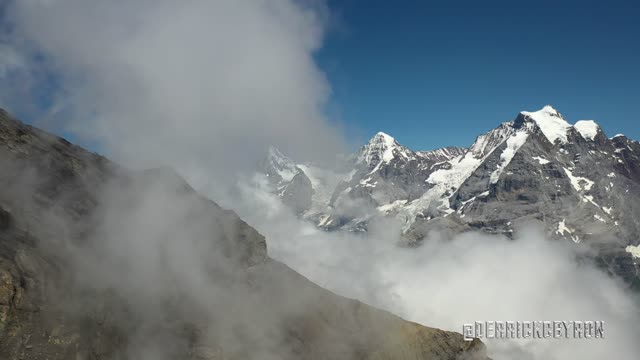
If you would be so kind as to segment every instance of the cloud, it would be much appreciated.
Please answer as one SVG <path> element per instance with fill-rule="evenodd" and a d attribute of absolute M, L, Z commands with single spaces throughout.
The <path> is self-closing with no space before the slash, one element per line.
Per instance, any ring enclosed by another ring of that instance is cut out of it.
<path fill-rule="evenodd" d="M 21 68 L 24 63 L 20 56 L 13 48 L 8 46 L 4 44 L 0 44 L 0 79 L 4 78 L 8 76 L 10 72 L 15 71 Z"/>
<path fill-rule="evenodd" d="M 126 164 L 137 167 L 168 165 L 176 167 L 199 188 L 226 181 L 234 174 L 253 165 L 263 156 L 268 145 L 274 145 L 301 158 L 313 159 L 340 151 L 344 140 L 336 124 L 323 116 L 323 108 L 330 94 L 330 87 L 324 75 L 314 62 L 313 54 L 322 44 L 328 11 L 322 2 L 285 0 L 220 1 L 189 1 L 149 0 L 116 1 L 55 0 L 45 1 L 26 0 L 10 2 L 4 19 L 11 23 L 12 32 L 4 34 L 10 44 L 26 58 L 44 59 L 32 66 L 30 74 L 44 83 L 46 75 L 58 79 L 58 86 L 52 88 L 55 113 L 64 129 Z M 15 110 L 30 104 L 12 103 L 5 105 Z M 45 67 L 48 74 L 39 74 Z"/>
<path fill-rule="evenodd" d="M 342 295 L 357 298 L 367 303 L 387 309 L 408 319 L 430 326 L 461 332 L 463 324 L 477 321 L 592 320 L 605 320 L 605 340 L 535 340 L 525 341 L 487 340 L 492 359 L 601 359 L 610 355 L 620 359 L 635 359 L 640 351 L 640 345 L 634 340 L 640 318 L 637 295 L 632 294 L 621 284 L 584 259 L 583 254 L 570 244 L 545 239 L 543 230 L 534 224 L 520 229 L 515 240 L 476 232 L 450 237 L 432 233 L 420 248 L 398 248 L 400 228 L 389 220 L 379 219 L 373 222 L 367 234 L 320 231 L 311 224 L 299 220 L 272 195 L 265 194 L 257 185 L 250 183 L 243 185 L 244 200 L 238 207 L 240 213 L 269 239 L 270 254 L 319 284 Z"/>

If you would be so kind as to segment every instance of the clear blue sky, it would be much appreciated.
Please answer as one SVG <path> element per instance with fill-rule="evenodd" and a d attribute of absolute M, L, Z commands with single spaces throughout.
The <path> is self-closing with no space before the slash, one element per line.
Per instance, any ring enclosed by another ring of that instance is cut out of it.
<path fill-rule="evenodd" d="M 572 123 L 581 119 L 595 119 L 610 137 L 620 132 L 640 141 L 640 1 L 431 1 L 333 0 L 329 2 L 332 17 L 330 31 L 324 46 L 317 54 L 317 60 L 331 82 L 333 95 L 328 111 L 334 117 L 341 118 L 348 128 L 360 128 L 358 136 L 367 137 L 381 130 L 389 133 L 402 143 L 418 150 L 453 145 L 469 146 L 477 135 L 515 117 L 520 110 L 537 110 L 546 104 L 554 105 Z"/>

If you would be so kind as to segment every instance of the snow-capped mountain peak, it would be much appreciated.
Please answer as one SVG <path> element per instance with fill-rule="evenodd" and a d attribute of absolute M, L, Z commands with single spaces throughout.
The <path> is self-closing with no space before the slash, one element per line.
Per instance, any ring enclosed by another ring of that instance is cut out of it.
<path fill-rule="evenodd" d="M 299 170 L 294 161 L 285 155 L 276 147 L 270 146 L 268 150 L 268 154 L 262 166 L 266 173 L 270 175 L 280 177 L 284 181 L 291 181 L 295 175 L 299 172 Z"/>
<path fill-rule="evenodd" d="M 394 142 L 395 140 L 395 138 L 384 132 L 380 131 L 369 141 L 377 141 L 381 139 L 384 141 L 389 142 Z"/>
<path fill-rule="evenodd" d="M 414 153 L 407 148 L 401 145 L 391 136 L 383 132 L 378 132 L 375 136 L 371 138 L 367 144 L 361 149 L 360 154 L 358 158 L 358 162 L 363 162 L 370 166 L 376 166 L 382 163 L 390 163 L 394 158 L 399 157 L 406 159 L 410 158 Z"/>
<path fill-rule="evenodd" d="M 561 113 L 551 105 L 545 105 L 540 111 L 540 112 L 544 112 L 549 114 L 549 115 L 557 117 L 562 118 L 564 119 Z"/>
<path fill-rule="evenodd" d="M 537 125 L 548 140 L 553 144 L 557 141 L 564 143 L 568 142 L 567 135 L 568 131 L 572 127 L 554 107 L 548 105 L 537 111 L 533 112 L 522 111 L 520 114 L 524 117 L 525 120 L 531 120 Z"/>
<path fill-rule="evenodd" d="M 273 146 L 269 146 L 268 151 L 268 155 L 269 157 L 278 158 L 289 158 L 281 152 L 277 147 Z"/>

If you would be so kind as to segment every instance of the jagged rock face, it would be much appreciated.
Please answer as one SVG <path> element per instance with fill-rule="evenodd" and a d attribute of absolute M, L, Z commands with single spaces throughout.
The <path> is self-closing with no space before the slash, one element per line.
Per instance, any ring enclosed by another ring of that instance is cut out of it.
<path fill-rule="evenodd" d="M 448 161 L 463 154 L 466 150 L 452 147 L 429 151 L 415 152 L 399 144 L 395 139 L 384 133 L 377 133 L 354 157 L 353 170 L 349 177 L 345 179 L 337 185 L 327 206 L 328 211 L 321 218 L 320 226 L 329 229 L 343 228 L 361 231 L 366 230 L 366 222 L 380 211 L 402 205 L 417 199 L 427 191 L 430 186 L 425 180 L 435 171 L 447 166 Z"/>
<path fill-rule="evenodd" d="M 417 153 L 399 144 L 395 139 L 384 133 L 378 133 L 360 151 L 354 166 L 356 171 L 349 181 L 345 182 L 340 188 L 345 188 L 345 190 L 335 192 L 333 196 L 333 203 L 340 201 L 340 197 L 362 198 L 369 197 L 369 203 L 376 207 L 399 200 L 405 200 L 410 201 L 418 197 L 425 192 L 428 187 L 423 181 L 434 169 L 434 165 L 455 157 L 459 152 L 457 148 L 442 149 L 431 152 L 423 152 Z"/>
<path fill-rule="evenodd" d="M 0 175 L 0 359 L 62 360 L 67 359 L 267 359 L 485 359 L 484 346 L 479 342 L 464 343 L 461 335 L 420 326 L 355 301 L 337 296 L 313 284 L 284 265 L 268 258 L 265 239 L 236 215 L 198 194 L 170 168 L 135 172 L 126 170 L 97 155 L 10 118 L 4 111 L 0 111 L 0 159 L 3 171 Z"/>
<path fill-rule="evenodd" d="M 310 179 L 302 172 L 298 172 L 286 186 L 283 191 L 282 198 L 284 203 L 292 208 L 297 213 L 302 213 L 310 209 L 312 205 L 312 199 L 314 191 Z"/>
<path fill-rule="evenodd" d="M 424 159 L 433 165 L 449 161 L 454 158 L 464 155 L 467 149 L 458 147 L 447 147 L 443 148 L 430 151 L 421 151 L 415 152 L 420 158 Z"/>
<path fill-rule="evenodd" d="M 616 166 L 617 170 L 636 182 L 640 182 L 640 143 L 629 139 L 623 135 L 612 137 L 612 143 L 615 149 L 615 152 L 621 161 L 616 162 Z"/>
<path fill-rule="evenodd" d="M 292 160 L 281 153 L 277 148 L 270 147 L 268 154 L 259 166 L 261 172 L 265 175 L 272 192 L 278 195 L 282 200 L 284 204 L 288 206 L 297 214 L 301 214 L 311 209 L 313 202 L 314 189 L 310 179 L 300 167 Z"/>
<path fill-rule="evenodd" d="M 635 199 L 640 195 L 640 184 L 624 174 L 630 174 L 630 168 L 622 166 L 621 157 L 614 146 L 597 125 L 585 135 L 579 133 L 578 129 L 571 127 L 563 127 L 565 137 L 548 135 L 531 117 L 521 115 L 514 123 L 514 135 L 497 147 L 461 186 L 452 198 L 452 207 L 468 223 L 481 222 L 495 222 L 505 224 L 521 218 L 536 218 L 545 222 L 548 226 L 549 233 L 569 238 L 576 242 L 610 242 L 612 238 L 631 240 L 634 234 L 638 234 L 637 212 L 623 205 L 628 198 Z M 516 139 L 523 128 L 526 139 L 514 149 L 509 149 L 509 140 Z M 501 174 L 490 178 L 496 172 L 489 172 L 495 165 Z M 504 231 L 510 231 L 506 225 Z"/>
<path fill-rule="evenodd" d="M 399 144 L 387 134 L 378 134 L 357 154 L 352 177 L 338 186 L 323 216 L 316 217 L 319 226 L 332 229 L 366 230 L 368 221 L 377 216 L 394 217 L 403 224 L 403 237 L 411 242 L 418 242 L 433 229 L 457 232 L 475 229 L 510 236 L 520 223 L 543 221 L 549 236 L 568 240 L 595 248 L 598 254 L 597 260 L 630 282 L 636 281 L 638 272 L 630 250 L 639 245 L 637 235 L 640 231 L 640 144 L 620 134 L 610 139 L 594 121 L 584 120 L 570 125 L 559 112 L 549 105 L 536 112 L 521 112 L 513 121 L 504 123 L 478 138 L 468 149 L 442 149 L 431 153 L 415 152 Z M 369 210 L 357 212 L 353 208 Z"/>
<path fill-rule="evenodd" d="M 260 165 L 260 169 L 267 177 L 271 185 L 274 186 L 275 190 L 281 192 L 288 183 L 292 180 L 297 173 L 301 172 L 300 168 L 290 159 L 281 153 L 277 148 L 270 147 L 267 155 Z"/>

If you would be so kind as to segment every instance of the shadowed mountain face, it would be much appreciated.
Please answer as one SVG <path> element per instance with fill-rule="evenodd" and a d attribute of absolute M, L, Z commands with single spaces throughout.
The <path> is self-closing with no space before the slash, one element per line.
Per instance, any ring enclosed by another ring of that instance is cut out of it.
<path fill-rule="evenodd" d="M 232 212 L 221 208 L 197 193 L 172 170 L 131 171 L 58 138 L 14 120 L 5 111 L 0 111 L 0 302 L 0 359 L 261 359 L 485 359 L 484 345 L 478 341 L 464 342 L 460 334 L 433 329 L 405 321 L 391 314 L 334 294 L 315 285 L 286 266 L 268 257 L 264 238 Z M 304 193 L 309 184 L 301 179 L 298 191 Z"/>
<path fill-rule="evenodd" d="M 510 237 L 519 225 L 533 221 L 544 223 L 548 237 L 569 241 L 594 252 L 596 261 L 612 273 L 622 276 L 630 284 L 640 284 L 637 263 L 640 259 L 640 143 L 619 134 L 609 139 L 595 121 L 583 120 L 571 125 L 551 105 L 535 112 L 522 112 L 515 118 L 482 135 L 467 149 L 446 148 L 428 152 L 415 152 L 403 146 L 387 134 L 379 133 L 350 158 L 348 170 L 334 176 L 336 185 L 329 189 L 322 189 L 323 182 L 317 180 L 320 171 L 311 166 L 289 163 L 289 168 L 297 168 L 302 176 L 308 176 L 313 187 L 305 192 L 313 203 L 302 216 L 329 230 L 367 231 L 370 220 L 381 216 L 395 218 L 401 225 L 403 238 L 412 245 L 418 245 L 434 230 L 456 233 L 473 230 L 504 234 Z M 309 196 L 318 189 L 330 197 Z M 281 180 L 277 185 L 285 189 L 288 182 Z M 288 163 L 280 153 L 279 163 Z"/>

